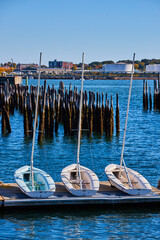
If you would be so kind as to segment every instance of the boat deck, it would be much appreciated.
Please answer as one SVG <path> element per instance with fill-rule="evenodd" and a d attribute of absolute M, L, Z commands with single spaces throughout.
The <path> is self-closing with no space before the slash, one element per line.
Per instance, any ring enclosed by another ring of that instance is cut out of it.
<path fill-rule="evenodd" d="M 107 205 L 105 206 L 114 205 L 119 205 L 121 206 L 125 204 L 133 205 L 137 204 L 146 205 L 153 205 L 158 204 L 160 207 L 160 190 L 156 188 L 152 187 L 152 192 L 145 196 L 130 196 L 122 192 L 111 186 L 108 181 L 100 182 L 100 188 L 98 192 L 94 195 L 89 197 L 79 197 L 71 195 L 65 188 L 62 182 L 56 182 L 56 191 L 53 196 L 46 199 L 35 199 L 27 197 L 19 188 L 16 183 L 0 183 L 0 205 L 1 209 L 8 208 L 32 207 L 39 206 L 52 206 L 61 207 L 70 205 L 72 206 L 79 205 L 77 206 L 84 205 Z"/>

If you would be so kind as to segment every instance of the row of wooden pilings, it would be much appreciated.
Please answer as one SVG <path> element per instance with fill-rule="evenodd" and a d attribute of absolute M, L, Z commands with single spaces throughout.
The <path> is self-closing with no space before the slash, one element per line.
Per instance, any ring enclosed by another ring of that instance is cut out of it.
<path fill-rule="evenodd" d="M 59 83 L 59 88 L 57 91 L 52 85 L 52 89 L 48 84 L 48 88 L 45 79 L 44 86 L 40 87 L 39 100 L 39 108 L 38 106 L 39 119 L 37 119 L 38 135 L 38 141 L 41 142 L 44 136 L 47 138 L 53 138 L 53 132 L 58 133 L 59 124 L 63 124 L 64 128 L 64 135 L 72 135 L 76 134 L 78 126 L 79 111 L 80 101 L 80 94 L 75 86 L 73 90 L 72 89 L 71 83 L 68 90 L 64 87 L 63 81 Z M 11 133 L 11 126 L 9 131 L 7 123 L 9 124 L 9 113 L 14 114 L 14 109 L 19 110 L 22 115 L 23 113 L 24 123 L 24 133 L 26 137 L 32 137 L 33 133 L 33 122 L 36 103 L 37 87 L 31 85 L 29 90 L 28 86 L 12 85 L 5 83 L 5 86 L 0 86 L 0 109 L 2 112 L 2 133 L 6 132 L 6 130 Z M 108 136 L 112 136 L 114 131 L 114 123 L 113 104 L 112 95 L 109 102 L 106 92 L 105 97 L 103 93 L 100 94 L 98 93 L 83 91 L 82 125 L 82 133 L 85 129 L 90 136 L 94 132 L 102 135 L 104 133 Z M 120 130 L 120 125 L 119 108 L 118 95 L 117 93 L 116 108 L 116 132 L 118 133 Z"/>
<path fill-rule="evenodd" d="M 146 110 L 150 109 L 151 110 L 152 110 L 152 106 L 155 110 L 160 110 L 160 74 L 158 74 L 158 81 L 156 80 L 154 80 L 154 93 L 153 104 L 152 102 L 151 87 L 149 87 L 149 93 L 148 90 L 148 81 L 143 80 L 143 108 Z"/>

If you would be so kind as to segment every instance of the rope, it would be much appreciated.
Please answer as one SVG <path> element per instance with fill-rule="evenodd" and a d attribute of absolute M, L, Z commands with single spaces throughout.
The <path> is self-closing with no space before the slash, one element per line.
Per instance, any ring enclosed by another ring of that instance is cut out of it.
<path fill-rule="evenodd" d="M 101 175 L 98 176 L 98 178 L 100 178 L 105 174 L 105 170 Z"/>

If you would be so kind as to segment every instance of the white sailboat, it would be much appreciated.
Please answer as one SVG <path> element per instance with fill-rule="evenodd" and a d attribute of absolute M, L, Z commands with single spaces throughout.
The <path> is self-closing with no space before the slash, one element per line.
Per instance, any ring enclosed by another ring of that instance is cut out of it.
<path fill-rule="evenodd" d="M 99 189 L 99 180 L 97 176 L 94 172 L 89 169 L 85 167 L 80 165 L 79 156 L 80 152 L 80 148 L 81 128 L 81 123 L 82 103 L 83 86 L 84 72 L 84 54 L 83 52 L 82 59 L 82 73 L 81 88 L 80 103 L 79 118 L 78 137 L 77 157 L 77 162 L 76 164 L 72 164 L 64 168 L 61 173 L 61 178 L 67 190 L 72 194 L 76 196 L 91 196 L 95 194 Z"/>
<path fill-rule="evenodd" d="M 129 93 L 127 111 L 125 125 L 124 135 L 123 140 L 123 144 L 122 148 L 120 165 L 112 164 L 108 165 L 105 169 L 105 172 L 111 184 L 112 185 L 118 189 L 130 195 L 145 195 L 151 192 L 151 186 L 149 183 L 142 175 L 135 171 L 131 169 L 126 167 L 125 162 L 123 158 L 124 149 L 126 132 L 127 128 L 127 124 L 129 108 L 130 100 L 132 85 L 134 66 L 135 54 L 133 56 L 133 60 L 131 77 Z"/>
<path fill-rule="evenodd" d="M 19 187 L 22 191 L 23 192 L 30 197 L 35 198 L 48 198 L 48 197 L 53 195 L 55 191 L 55 185 L 54 181 L 49 174 L 37 168 L 33 167 L 33 161 L 34 149 L 35 141 L 36 125 L 36 121 L 38 113 L 38 105 L 39 95 L 40 77 L 41 59 L 42 53 L 40 53 L 39 71 L 38 82 L 37 97 L 36 104 L 35 117 L 34 126 L 33 137 L 32 146 L 31 161 L 30 166 L 24 166 L 15 171 L 14 178 L 15 176 L 15 180 Z"/>

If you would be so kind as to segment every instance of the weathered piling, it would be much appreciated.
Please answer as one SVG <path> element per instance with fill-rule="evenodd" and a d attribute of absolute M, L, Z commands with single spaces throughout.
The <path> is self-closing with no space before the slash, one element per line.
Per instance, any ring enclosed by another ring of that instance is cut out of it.
<path fill-rule="evenodd" d="M 119 103 L 118 94 L 116 94 L 116 132 L 119 133 L 120 131 L 120 122 L 119 109 Z"/>
<path fill-rule="evenodd" d="M 24 134 L 25 136 L 29 136 L 29 127 L 28 116 L 27 101 L 27 96 L 24 96 L 24 110 L 23 114 L 24 118 Z"/>
<path fill-rule="evenodd" d="M 114 118 L 113 109 L 113 105 L 112 94 L 111 97 L 111 104 L 110 108 L 109 123 L 109 136 L 112 136 L 114 131 L 114 120 L 113 116 Z"/>
<path fill-rule="evenodd" d="M 145 99 L 146 105 L 145 103 L 146 109 L 147 111 L 148 109 L 148 81 L 146 81 L 146 94 Z"/>
<path fill-rule="evenodd" d="M 144 110 L 148 110 L 148 83 L 146 80 L 146 83 L 144 79 L 143 81 L 143 106 Z"/>
<path fill-rule="evenodd" d="M 2 111 L 2 107 L 4 104 L 4 92 L 3 87 L 4 86 L 0 85 L 0 115 Z"/>
<path fill-rule="evenodd" d="M 2 108 L 2 133 L 4 134 L 6 130 L 6 122 L 5 115 L 3 109 L 4 111 L 4 105 Z"/>
<path fill-rule="evenodd" d="M 152 110 L 152 98 L 151 91 L 151 87 L 149 87 L 149 100 L 150 110 Z"/>
<path fill-rule="evenodd" d="M 12 115 L 13 114 L 14 114 L 15 103 L 14 99 L 14 95 L 12 94 L 11 94 L 10 98 L 10 102 L 9 106 L 10 104 L 9 111 Z"/>
<path fill-rule="evenodd" d="M 9 111 L 9 107 L 10 109 L 9 104 L 10 100 L 9 102 L 10 98 L 9 83 L 8 79 L 5 83 L 4 88 L 4 105 L 6 110 Z"/>
<path fill-rule="evenodd" d="M 79 94 L 76 87 L 72 88 L 71 84 L 69 85 L 69 89 L 66 89 L 63 82 L 60 82 L 59 89 L 55 90 L 54 85 L 52 87 L 48 86 L 48 89 L 46 81 L 44 81 L 44 86 L 40 87 L 38 112 L 39 114 L 39 124 L 38 141 L 41 142 L 44 137 L 44 132 L 46 138 L 53 138 L 53 132 L 58 133 L 59 124 L 63 124 L 64 128 L 64 135 L 73 135 L 77 132 L 79 116 L 80 96 L 80 91 Z M 82 101 L 82 129 L 86 129 L 90 136 L 94 132 L 101 135 L 104 133 L 108 136 L 112 136 L 114 131 L 113 105 L 113 101 L 111 96 L 111 103 L 107 99 L 107 94 L 97 92 L 97 93 L 84 91 Z M 11 112 L 8 112 L 8 118 L 10 113 L 14 114 L 14 109 L 19 110 L 19 112 L 23 114 L 24 124 L 24 135 L 32 137 L 33 131 L 33 119 L 35 110 L 37 91 L 37 87 L 31 85 L 29 90 L 27 86 L 20 86 L 20 85 L 12 87 L 8 84 L 5 86 L 0 86 L 0 110 L 4 105 L 3 121 L 2 128 L 4 133 L 6 130 L 6 123 L 5 118 L 6 114 L 5 109 Z M 116 113 L 116 131 L 118 132 L 120 127 L 119 118 L 119 109 L 118 96 L 117 94 Z M 38 125 L 38 119 L 37 122 Z"/>
<path fill-rule="evenodd" d="M 23 113 L 23 90 L 21 87 L 19 90 L 19 109 L 20 113 Z"/>
<path fill-rule="evenodd" d="M 28 92 L 27 95 L 27 106 L 28 120 L 29 135 L 32 139 L 33 133 L 33 124 L 32 109 L 31 100 L 31 96 Z"/>
<path fill-rule="evenodd" d="M 8 133 L 11 133 L 11 129 L 9 115 L 9 110 L 8 112 L 5 106 L 3 106 L 2 111 L 2 133 L 5 133 L 6 129 Z"/>
<path fill-rule="evenodd" d="M 103 115 L 103 109 L 101 103 L 101 97 L 99 93 L 99 110 L 98 111 L 99 125 L 98 131 L 102 136 L 103 132 L 103 120 L 104 122 Z"/>
<path fill-rule="evenodd" d="M 9 116 L 10 102 L 11 102 L 10 99 L 10 92 L 9 83 L 8 79 L 5 83 L 4 88 L 4 95 L 1 103 L 4 105 L 1 106 L 2 112 L 2 131 L 3 135 L 6 131 L 9 133 L 11 133 L 11 129 Z"/>
<path fill-rule="evenodd" d="M 154 80 L 154 109 L 156 110 L 160 110 L 160 72 L 158 75 L 158 81 Z"/>
<path fill-rule="evenodd" d="M 108 136 L 110 131 L 109 130 L 109 125 L 110 127 L 109 122 L 110 113 L 109 106 L 109 100 L 107 98 L 107 92 L 106 94 L 106 98 L 104 112 L 104 129 L 107 136 Z"/>
<path fill-rule="evenodd" d="M 160 72 L 158 75 L 158 81 L 156 80 L 154 80 L 154 92 L 153 99 L 153 103 L 152 105 L 152 100 L 151 87 L 149 87 L 149 94 L 148 91 L 148 82 L 144 80 L 143 81 L 143 109 L 146 110 L 150 109 L 151 112 L 152 108 L 156 110 L 160 110 Z"/>
<path fill-rule="evenodd" d="M 49 137 L 50 135 L 50 113 L 49 98 L 49 94 L 47 91 L 46 95 L 46 99 L 45 110 L 45 137 Z"/>
<path fill-rule="evenodd" d="M 58 94 L 56 94 L 56 98 L 55 107 L 55 133 L 59 132 L 58 131 L 59 121 L 59 114 L 60 110 L 59 112 L 60 108 L 60 95 Z M 56 93 L 56 91 L 54 92 Z"/>
<path fill-rule="evenodd" d="M 51 90 L 50 108 L 50 133 L 49 134 L 52 139 L 53 137 L 54 123 L 55 109 L 55 100 L 54 89 L 54 85 L 52 89 Z"/>
<path fill-rule="evenodd" d="M 46 97 L 46 79 L 44 82 L 44 90 L 41 102 L 40 115 L 39 128 L 38 141 L 41 142 L 43 138 L 45 123 L 45 113 Z"/>
<path fill-rule="evenodd" d="M 89 99 L 88 114 L 88 121 L 89 131 L 89 135 L 91 135 L 93 131 L 93 93 L 91 92 L 89 92 Z"/>
<path fill-rule="evenodd" d="M 145 110 L 145 104 L 146 106 L 145 99 L 146 101 L 145 96 L 145 78 L 143 81 L 143 107 Z"/>
<path fill-rule="evenodd" d="M 160 73 L 158 73 L 158 90 L 160 94 Z"/>
<path fill-rule="evenodd" d="M 18 103 L 19 95 L 18 91 L 19 85 L 15 85 L 14 88 L 14 104 L 16 108 L 16 110 L 18 110 L 18 106 L 19 102 Z"/>

